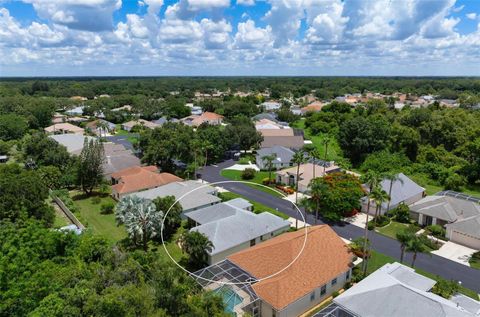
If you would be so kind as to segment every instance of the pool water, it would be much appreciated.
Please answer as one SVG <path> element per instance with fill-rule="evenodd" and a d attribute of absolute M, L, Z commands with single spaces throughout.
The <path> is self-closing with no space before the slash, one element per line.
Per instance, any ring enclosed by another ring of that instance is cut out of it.
<path fill-rule="evenodd" d="M 236 316 L 236 314 L 234 311 L 234 307 L 242 302 L 243 300 L 231 287 L 227 285 L 224 285 L 214 290 L 214 292 L 222 296 L 224 304 L 225 304 L 225 311 L 226 311 Z"/>

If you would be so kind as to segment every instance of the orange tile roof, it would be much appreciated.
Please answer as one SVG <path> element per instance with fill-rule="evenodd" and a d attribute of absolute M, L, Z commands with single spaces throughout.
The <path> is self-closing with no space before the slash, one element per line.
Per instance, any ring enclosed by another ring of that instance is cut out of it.
<path fill-rule="evenodd" d="M 326 104 L 318 103 L 315 103 L 308 105 L 300 109 L 302 113 L 311 112 L 316 112 L 321 111 L 321 110 L 325 105 Z"/>
<path fill-rule="evenodd" d="M 320 287 L 350 269 L 353 257 L 346 244 L 328 225 L 320 225 L 308 228 L 307 240 L 303 251 L 297 260 L 287 269 L 275 276 L 258 282 L 252 286 L 259 297 L 279 311 L 319 287 Z M 305 228 L 295 232 L 286 233 L 250 248 L 231 255 L 228 259 L 258 279 L 264 278 L 280 271 L 292 262 L 302 248 L 305 237 Z"/>
<path fill-rule="evenodd" d="M 205 112 L 200 116 L 205 120 L 214 120 L 223 119 L 224 117 L 224 116 L 211 112 L 207 112 L 209 111 Z"/>
<path fill-rule="evenodd" d="M 184 180 L 170 173 L 157 173 L 158 169 L 154 166 L 148 166 L 144 167 L 136 166 L 128 168 L 112 174 L 111 177 L 117 180 L 119 183 L 112 186 L 113 190 L 120 194 L 130 193 L 147 189 L 153 188 L 177 181 L 181 181 Z"/>

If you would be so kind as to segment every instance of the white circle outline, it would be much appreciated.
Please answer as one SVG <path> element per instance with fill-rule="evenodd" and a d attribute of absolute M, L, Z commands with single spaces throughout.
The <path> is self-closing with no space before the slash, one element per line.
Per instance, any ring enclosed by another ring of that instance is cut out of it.
<path fill-rule="evenodd" d="M 208 186 L 229 183 L 234 183 L 251 184 L 257 186 L 262 186 L 268 189 L 278 193 L 284 197 L 288 196 L 276 189 L 275 189 L 262 184 L 247 181 L 231 180 L 223 181 L 210 183 L 206 183 L 184 194 L 175 201 L 170 207 L 165 214 L 162 220 L 161 226 L 161 230 L 160 235 L 163 247 L 166 253 L 171 260 L 180 268 L 188 274 L 194 278 L 203 280 L 209 282 L 213 283 L 217 283 L 221 285 L 251 285 L 252 282 L 227 282 L 205 278 L 189 271 L 182 266 L 172 257 L 167 249 L 163 236 L 164 223 L 168 214 L 175 204 L 183 198 L 188 195 L 197 190 Z M 259 282 L 276 276 L 280 274 L 294 264 L 303 252 L 307 241 L 308 230 L 306 220 L 303 214 L 295 202 L 291 202 L 301 216 L 304 223 L 304 227 L 305 231 L 304 239 L 302 247 L 300 251 L 292 261 L 284 268 L 268 276 L 259 279 L 255 279 L 255 282 Z"/>

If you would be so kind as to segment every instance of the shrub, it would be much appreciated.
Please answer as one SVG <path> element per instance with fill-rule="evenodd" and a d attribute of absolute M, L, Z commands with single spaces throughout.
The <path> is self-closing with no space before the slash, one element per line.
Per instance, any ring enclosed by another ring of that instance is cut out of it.
<path fill-rule="evenodd" d="M 403 223 L 409 223 L 410 221 L 410 212 L 409 207 L 405 204 L 401 203 L 401 204 L 391 211 L 391 212 L 394 217 L 396 221 Z"/>
<path fill-rule="evenodd" d="M 274 179 L 270 179 L 267 177 L 262 179 L 262 183 L 263 185 L 267 185 L 267 186 L 271 184 L 274 184 L 275 182 L 275 180 Z"/>
<path fill-rule="evenodd" d="M 115 206 L 113 202 L 107 202 L 109 203 L 102 204 L 100 208 L 101 209 L 100 213 L 103 214 L 112 214 L 114 211 Z"/>
<path fill-rule="evenodd" d="M 374 222 L 370 221 L 369 220 L 367 227 L 368 230 L 372 230 L 376 227 L 375 226 Z"/>
<path fill-rule="evenodd" d="M 451 174 L 444 180 L 443 184 L 445 188 L 446 189 L 450 190 L 459 191 L 463 185 L 464 186 L 466 183 L 466 181 L 464 177 L 458 174 Z"/>
<path fill-rule="evenodd" d="M 435 237 L 440 238 L 444 238 L 446 234 L 446 230 L 441 226 L 439 225 L 430 225 L 425 228 L 429 233 Z"/>
<path fill-rule="evenodd" d="M 95 196 L 91 198 L 92 205 L 93 204 L 99 204 L 101 202 L 101 198 L 99 196 Z"/>
<path fill-rule="evenodd" d="M 440 246 L 440 245 L 428 238 L 426 235 L 423 234 L 418 236 L 419 240 L 428 248 L 434 250 L 438 250 Z"/>
<path fill-rule="evenodd" d="M 368 229 L 371 230 L 376 226 L 379 227 L 383 227 L 389 224 L 391 220 L 390 219 L 389 217 L 382 215 L 380 215 L 368 222 Z"/>
<path fill-rule="evenodd" d="M 455 293 L 459 290 L 459 285 L 454 281 L 449 281 L 441 279 L 434 285 L 433 289 L 432 287 L 432 292 L 444 298 L 448 299 Z"/>
<path fill-rule="evenodd" d="M 255 169 L 251 168 L 247 168 L 243 170 L 241 174 L 241 178 L 245 180 L 250 180 L 254 178 L 256 173 Z"/>
<path fill-rule="evenodd" d="M 332 293 L 332 297 L 334 298 L 338 296 L 339 296 L 339 292 L 337 291 L 336 291 Z"/>
<path fill-rule="evenodd" d="M 477 251 L 479 252 L 475 252 L 472 256 L 472 259 L 479 260 L 480 262 L 480 251 Z"/>

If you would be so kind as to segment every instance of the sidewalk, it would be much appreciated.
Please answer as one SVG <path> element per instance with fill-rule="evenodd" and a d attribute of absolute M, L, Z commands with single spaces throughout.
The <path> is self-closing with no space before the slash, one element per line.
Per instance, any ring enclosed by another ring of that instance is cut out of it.
<path fill-rule="evenodd" d="M 469 260 L 472 254 L 476 252 L 476 250 L 460 245 L 450 241 L 448 241 L 439 249 L 431 252 L 431 253 L 448 259 L 464 265 L 469 266 Z"/>

